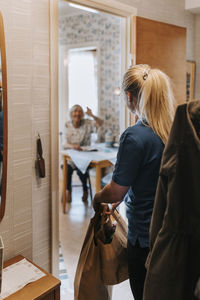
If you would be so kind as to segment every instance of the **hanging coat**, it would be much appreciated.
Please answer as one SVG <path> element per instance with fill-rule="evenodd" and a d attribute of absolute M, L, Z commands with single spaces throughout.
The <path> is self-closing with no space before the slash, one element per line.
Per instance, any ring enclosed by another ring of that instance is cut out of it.
<path fill-rule="evenodd" d="M 175 117 L 169 138 L 163 154 L 159 179 L 150 229 L 150 253 L 146 262 L 147 270 L 147 274 L 144 289 L 144 295 L 143 300 L 190 300 L 197 299 L 194 295 L 195 287 L 200 276 L 200 134 L 199 130 L 200 120 L 200 101 L 193 101 L 186 104 L 180 105 L 177 109 Z"/>
<path fill-rule="evenodd" d="M 196 299 L 200 299 L 200 277 L 199 279 L 196 286 L 195 291 L 195 296 L 198 298 Z"/>

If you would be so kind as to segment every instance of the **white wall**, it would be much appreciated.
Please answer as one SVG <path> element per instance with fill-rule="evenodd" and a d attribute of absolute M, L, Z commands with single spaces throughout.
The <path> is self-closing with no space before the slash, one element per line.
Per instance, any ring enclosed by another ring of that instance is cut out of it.
<path fill-rule="evenodd" d="M 138 16 L 144 17 L 155 20 L 172 24 L 179 26 L 186 27 L 187 29 L 187 60 L 192 60 L 196 61 L 196 69 L 195 92 L 195 97 L 200 99 L 200 84 L 199 86 L 200 78 L 200 57 L 199 53 L 200 45 L 200 35 L 199 31 L 200 25 L 199 17 L 200 19 L 200 14 L 196 15 L 190 12 L 185 10 L 185 0 L 150 0 L 152 1 L 144 0 L 115 0 L 126 4 L 131 5 L 138 9 Z"/>
<path fill-rule="evenodd" d="M 50 158 L 49 153 L 50 130 L 49 119 L 49 84 L 50 80 L 49 75 L 49 0 L 21 0 L 17 1 L 7 0 L 0 0 L 0 8 L 4 17 L 6 42 L 8 88 L 8 176 L 7 198 L 5 216 L 0 225 L 0 234 L 2 235 L 5 247 L 5 260 L 14 256 L 20 253 L 28 258 L 32 259 L 46 269 L 49 269 L 50 263 L 50 181 L 49 162 Z M 46 159 L 47 177 L 41 180 L 36 180 L 35 171 L 36 145 L 36 141 L 37 131 L 41 136 L 43 144 L 44 158 Z"/>
<path fill-rule="evenodd" d="M 193 40 L 194 34 L 193 25 L 194 27 L 194 15 L 189 12 L 185 11 L 185 0 L 149 0 L 151 1 L 145 0 L 116 0 L 116 1 L 133 6 L 138 9 L 138 16 L 144 17 L 155 20 L 172 24 L 179 26 L 187 27 L 187 59 L 193 60 L 194 58 Z"/>

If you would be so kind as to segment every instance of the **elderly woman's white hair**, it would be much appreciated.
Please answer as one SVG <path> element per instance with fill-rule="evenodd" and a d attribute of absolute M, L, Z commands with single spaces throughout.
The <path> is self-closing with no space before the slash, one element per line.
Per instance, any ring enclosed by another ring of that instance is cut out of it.
<path fill-rule="evenodd" d="M 71 120 L 72 118 L 72 114 L 78 107 L 82 112 L 82 120 L 84 117 L 84 113 L 83 109 L 80 105 L 76 104 L 72 106 L 69 112 L 69 116 Z"/>

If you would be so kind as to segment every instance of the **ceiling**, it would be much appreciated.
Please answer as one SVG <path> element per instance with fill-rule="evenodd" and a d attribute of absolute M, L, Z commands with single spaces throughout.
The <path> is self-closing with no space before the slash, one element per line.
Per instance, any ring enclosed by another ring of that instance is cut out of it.
<path fill-rule="evenodd" d="M 185 0 L 185 9 L 191 12 L 191 13 L 200 14 L 200 0 Z"/>
<path fill-rule="evenodd" d="M 82 14 L 86 14 L 91 13 L 86 11 L 85 11 L 81 9 L 75 8 L 70 6 L 68 2 L 64 0 L 59 0 L 59 15 L 62 16 L 64 15 L 69 16 L 69 15 L 72 16 Z M 186 10 L 192 12 L 190 13 L 200 14 L 200 0 L 185 0 L 185 8 Z"/>
<path fill-rule="evenodd" d="M 76 8 L 69 6 L 69 3 L 67 1 L 61 0 L 59 2 L 59 14 L 60 16 L 65 15 L 69 16 L 68 15 L 72 16 L 82 14 L 87 14 L 90 13 L 81 9 Z"/>
<path fill-rule="evenodd" d="M 200 14 L 200 7 L 196 7 L 188 10 L 191 11 L 189 12 L 196 14 Z"/>

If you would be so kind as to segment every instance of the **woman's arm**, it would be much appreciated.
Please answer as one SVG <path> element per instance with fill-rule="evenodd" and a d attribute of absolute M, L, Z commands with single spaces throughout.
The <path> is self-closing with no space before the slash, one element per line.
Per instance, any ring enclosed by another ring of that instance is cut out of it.
<path fill-rule="evenodd" d="M 77 150 L 82 151 L 82 147 L 81 149 L 80 145 L 76 144 L 73 144 L 66 142 L 64 146 L 65 149 L 73 149 Z"/>
<path fill-rule="evenodd" d="M 87 109 L 86 114 L 94 119 L 97 125 L 100 126 L 103 124 L 103 121 L 98 117 L 94 115 L 93 114 L 91 109 L 87 107 Z"/>
<path fill-rule="evenodd" d="M 98 210 L 100 203 L 111 203 L 113 204 L 121 202 L 128 191 L 129 190 L 129 186 L 123 186 L 116 184 L 112 179 L 111 182 L 102 189 L 102 190 L 95 194 L 93 201 L 93 206 L 95 210 Z"/>

